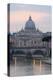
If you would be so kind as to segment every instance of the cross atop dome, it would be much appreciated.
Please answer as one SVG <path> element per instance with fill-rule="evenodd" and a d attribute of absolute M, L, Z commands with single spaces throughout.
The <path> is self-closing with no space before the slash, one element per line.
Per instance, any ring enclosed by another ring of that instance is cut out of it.
<path fill-rule="evenodd" d="M 29 16 L 29 20 L 32 20 L 31 17 L 32 16 Z"/>

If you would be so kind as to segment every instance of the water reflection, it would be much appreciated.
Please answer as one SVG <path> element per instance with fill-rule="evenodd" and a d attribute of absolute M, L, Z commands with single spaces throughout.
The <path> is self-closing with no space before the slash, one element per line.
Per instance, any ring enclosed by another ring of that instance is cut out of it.
<path fill-rule="evenodd" d="M 35 59 L 31 59 L 30 57 L 30 59 L 28 58 L 18 57 L 17 59 L 15 56 L 11 63 L 10 68 L 10 76 L 25 76 L 32 75 L 45 74 L 50 74 L 51 72 L 51 65 L 50 64 L 46 64 L 41 61 L 43 60 L 38 59 L 40 60 Z"/>

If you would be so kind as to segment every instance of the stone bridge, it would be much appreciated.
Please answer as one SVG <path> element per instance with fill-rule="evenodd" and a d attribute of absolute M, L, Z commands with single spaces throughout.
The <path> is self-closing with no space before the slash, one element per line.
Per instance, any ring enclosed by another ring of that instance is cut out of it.
<path fill-rule="evenodd" d="M 34 48 L 30 47 L 32 48 L 12 48 L 10 49 L 10 53 L 12 53 L 12 55 L 17 57 L 20 56 L 27 56 L 38 57 L 42 57 L 46 55 L 47 55 L 48 51 L 47 48 L 43 47 L 37 48 L 38 47 Z"/>

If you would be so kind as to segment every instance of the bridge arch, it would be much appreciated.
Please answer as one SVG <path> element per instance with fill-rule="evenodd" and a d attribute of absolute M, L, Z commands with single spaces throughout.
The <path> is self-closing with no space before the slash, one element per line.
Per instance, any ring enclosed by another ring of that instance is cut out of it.
<path fill-rule="evenodd" d="M 20 55 L 25 55 L 25 52 L 22 50 L 17 50 L 16 53 Z"/>
<path fill-rule="evenodd" d="M 41 50 L 35 50 L 33 53 L 33 55 L 37 55 L 40 56 L 38 55 L 44 56 L 44 52 Z"/>
<path fill-rule="evenodd" d="M 13 55 L 25 55 L 25 52 L 22 50 L 15 50 L 17 51 L 13 51 Z"/>

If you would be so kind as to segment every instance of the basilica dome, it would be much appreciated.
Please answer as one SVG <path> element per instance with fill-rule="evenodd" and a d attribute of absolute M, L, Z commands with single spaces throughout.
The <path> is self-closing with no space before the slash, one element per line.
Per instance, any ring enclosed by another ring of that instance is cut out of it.
<path fill-rule="evenodd" d="M 31 17 L 31 15 L 25 25 L 25 30 L 36 30 L 35 25 L 35 24 L 32 19 Z"/>

